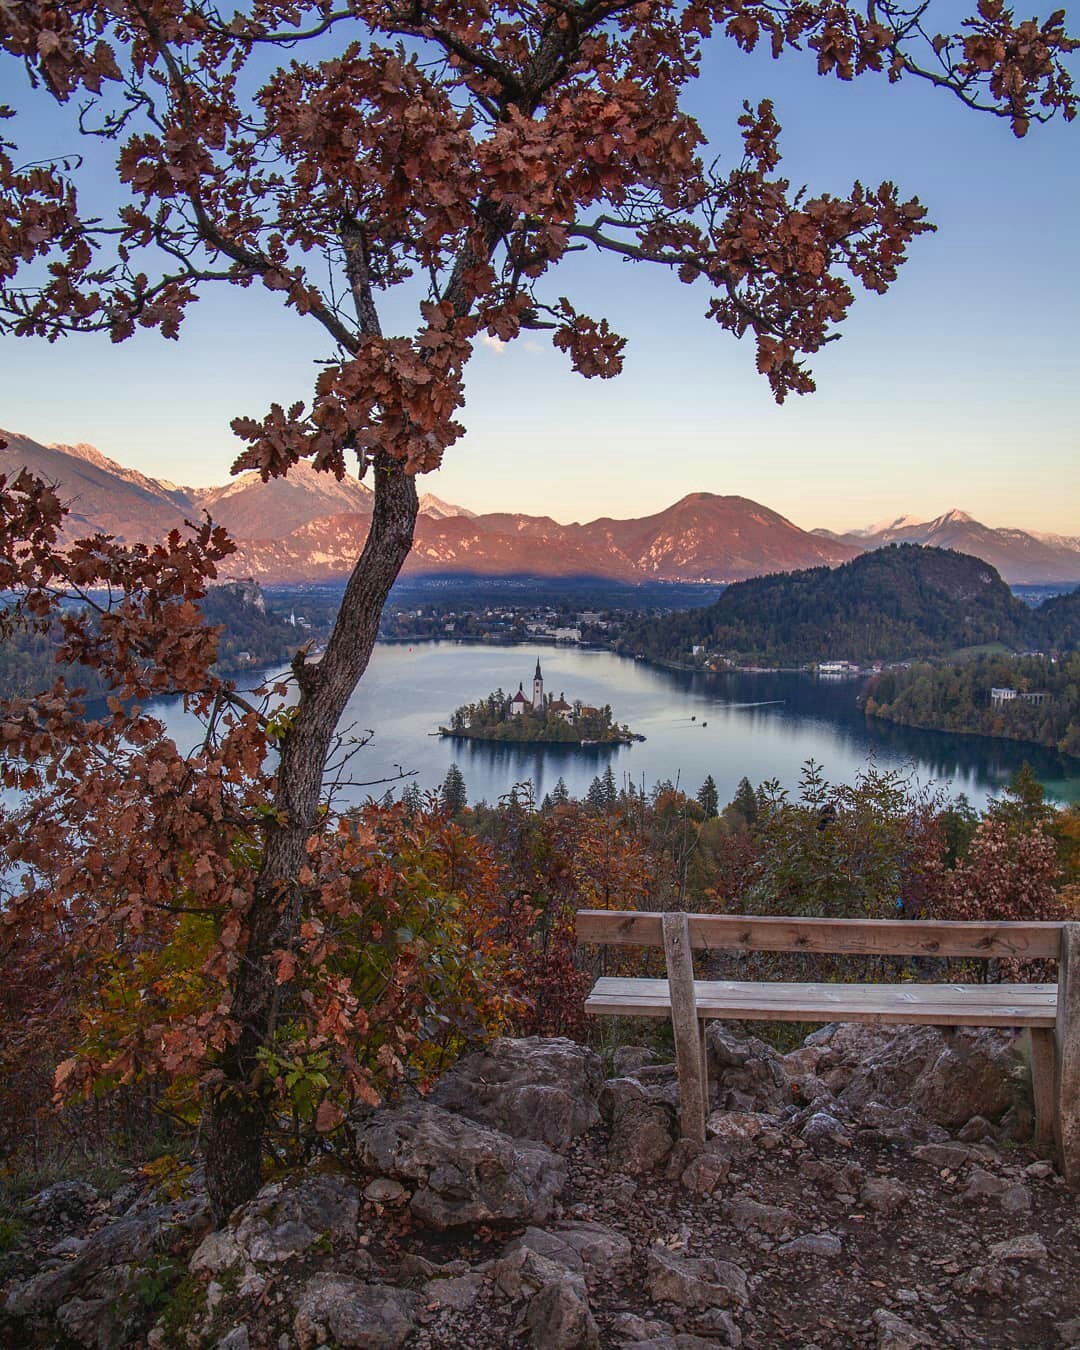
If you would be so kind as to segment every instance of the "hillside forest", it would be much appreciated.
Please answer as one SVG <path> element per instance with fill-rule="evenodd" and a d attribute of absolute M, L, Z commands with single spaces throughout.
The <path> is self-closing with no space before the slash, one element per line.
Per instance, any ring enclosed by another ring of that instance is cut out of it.
<path fill-rule="evenodd" d="M 268 612 L 260 588 L 250 583 L 229 582 L 211 587 L 198 603 L 206 624 L 217 631 L 217 669 L 222 675 L 288 661 L 306 636 L 277 613 Z M 19 625 L 0 635 L 0 687 L 7 696 L 29 696 L 50 687 L 61 669 L 71 687 L 83 689 L 89 699 L 102 699 L 108 692 L 108 683 L 99 670 L 82 663 L 60 662 L 64 641 L 63 610 L 45 630 Z M 67 611 L 97 603 L 93 595 L 81 602 L 72 601 Z"/>
<path fill-rule="evenodd" d="M 967 648 L 996 644 L 1013 651 L 1075 646 L 1078 632 L 1076 595 L 1056 597 L 1033 610 L 1017 598 L 989 563 L 948 550 L 903 544 L 867 553 L 834 569 L 823 567 L 759 577 L 729 586 L 711 606 L 658 617 L 644 617 L 624 627 L 617 649 L 651 659 L 689 664 L 715 655 L 789 666 L 839 659 L 857 662 L 898 661 L 947 655 Z"/>
<path fill-rule="evenodd" d="M 908 667 L 888 670 L 872 677 L 863 694 L 867 714 L 909 726 L 981 735 L 1040 744 L 1080 757 L 1080 653 L 1073 652 L 1056 660 L 1040 655 L 1017 657 L 990 654 L 967 661 L 944 664 L 918 663 Z M 1017 696 L 997 703 L 991 698 L 993 689 L 1015 690 Z"/>

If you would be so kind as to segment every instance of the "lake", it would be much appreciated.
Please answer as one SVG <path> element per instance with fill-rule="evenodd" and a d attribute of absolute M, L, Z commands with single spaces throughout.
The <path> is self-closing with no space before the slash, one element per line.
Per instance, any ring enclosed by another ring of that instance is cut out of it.
<path fill-rule="evenodd" d="M 573 795 L 584 795 L 594 777 L 610 763 L 618 781 L 647 786 L 668 778 L 694 794 L 708 773 L 716 780 L 722 802 L 729 801 L 744 774 L 755 785 L 771 777 L 794 789 L 804 761 L 814 757 L 832 782 L 850 782 L 872 757 L 879 768 L 906 767 L 921 782 L 935 781 L 983 806 L 1027 759 L 1054 799 L 1080 800 L 1080 762 L 1034 746 L 904 728 L 867 718 L 854 706 L 859 683 L 795 673 L 707 675 L 659 669 L 608 653 L 564 646 L 488 646 L 441 642 L 415 645 L 380 644 L 342 722 L 374 737 L 352 762 L 352 779 L 372 780 L 411 770 L 422 788 L 437 786 L 455 760 L 464 774 L 470 800 L 495 800 L 517 783 L 531 780 L 538 800 L 563 777 Z M 430 735 L 463 703 L 475 701 L 500 686 L 508 695 L 522 682 L 528 694 L 537 658 L 541 660 L 546 692 L 595 705 L 610 704 L 617 719 L 648 739 L 628 746 L 588 747 L 531 746 L 445 739 Z M 154 706 L 180 744 L 191 743 L 194 733 L 176 699 Z M 350 787 L 345 800 L 359 801 L 386 790 L 383 786 Z"/>

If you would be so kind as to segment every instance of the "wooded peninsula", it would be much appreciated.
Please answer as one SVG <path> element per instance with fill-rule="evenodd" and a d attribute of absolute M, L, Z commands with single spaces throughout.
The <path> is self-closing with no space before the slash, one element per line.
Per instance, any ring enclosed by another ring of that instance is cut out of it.
<path fill-rule="evenodd" d="M 1053 659 L 1043 655 L 1011 656 L 985 656 L 969 661 L 944 664 L 918 663 L 906 668 L 887 670 L 872 678 L 865 691 L 865 711 L 870 715 L 909 726 L 994 737 L 1043 745 L 1071 755 L 1080 755 L 1080 652 Z"/>

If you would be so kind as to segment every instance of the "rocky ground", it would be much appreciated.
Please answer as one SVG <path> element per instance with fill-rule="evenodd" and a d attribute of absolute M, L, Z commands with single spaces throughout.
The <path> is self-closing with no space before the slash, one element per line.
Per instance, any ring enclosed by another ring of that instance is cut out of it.
<path fill-rule="evenodd" d="M 14 1345 L 276 1348 L 362 1347 L 366 1350 L 488 1348 L 687 1350 L 716 1346 L 773 1347 L 1080 1346 L 1080 1205 L 1047 1162 L 1029 1151 L 1022 1068 L 1006 1033 L 828 1026 L 786 1057 L 718 1023 L 707 1034 L 715 1105 L 704 1147 L 677 1140 L 675 1071 L 644 1048 L 617 1050 L 611 1078 L 591 1051 L 566 1040 L 505 1040 L 460 1062 L 426 1101 L 380 1109 L 352 1122 L 350 1152 L 274 1182 L 213 1232 L 196 1170 L 175 1199 L 132 1183 L 104 1197 L 82 1182 L 59 1183 L 26 1204 L 24 1238 L 3 1291 L 0 1343 Z"/>

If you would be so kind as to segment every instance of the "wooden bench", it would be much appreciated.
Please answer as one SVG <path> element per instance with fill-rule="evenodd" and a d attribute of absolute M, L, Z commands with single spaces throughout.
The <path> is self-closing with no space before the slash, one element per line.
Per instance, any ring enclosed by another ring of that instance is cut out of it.
<path fill-rule="evenodd" d="M 708 1095 L 704 1031 L 706 1019 L 883 1023 L 1028 1028 L 1031 1037 L 1033 1086 L 1037 1138 L 1056 1147 L 1063 1172 L 1070 1184 L 1080 1183 L 1080 923 L 978 923 L 894 920 L 856 920 L 585 910 L 577 913 L 577 938 L 582 944 L 663 947 L 667 979 L 601 977 L 584 1003 L 589 1014 L 672 1018 L 684 1137 L 704 1140 Z M 694 980 L 693 951 L 794 952 L 912 957 L 1053 959 L 1059 964 L 1057 984 L 799 983 Z"/>

